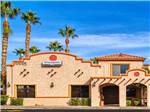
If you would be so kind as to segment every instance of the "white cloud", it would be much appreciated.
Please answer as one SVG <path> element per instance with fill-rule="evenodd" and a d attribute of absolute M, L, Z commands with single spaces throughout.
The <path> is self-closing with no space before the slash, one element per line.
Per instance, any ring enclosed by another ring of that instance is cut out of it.
<path fill-rule="evenodd" d="M 70 39 L 70 46 L 73 47 L 90 47 L 102 47 L 107 49 L 111 48 L 135 48 L 146 47 L 150 47 L 150 43 L 149 45 L 150 39 L 150 33 L 138 33 L 134 34 L 110 34 L 94 35 L 89 34 L 83 35 L 79 35 L 79 38 L 74 39 Z M 60 42 L 64 45 L 64 42 L 65 38 L 47 38 L 43 37 L 39 38 L 33 37 L 31 39 L 32 44 L 33 43 L 41 44 L 46 43 L 44 44 L 51 42 L 49 41 L 54 41 L 56 40 Z M 24 40 L 21 38 L 13 38 L 11 41 L 11 42 L 24 43 Z"/>
<path fill-rule="evenodd" d="M 30 43 L 31 42 L 32 43 L 43 44 L 44 43 L 48 43 L 52 41 L 58 41 L 62 43 L 63 43 L 65 38 L 56 38 L 50 37 L 52 38 L 40 37 L 42 38 L 31 37 Z M 10 43 L 25 43 L 25 39 L 16 37 L 14 37 L 11 41 L 10 39 Z"/>
<path fill-rule="evenodd" d="M 122 52 L 127 51 L 127 53 L 135 54 L 136 55 L 140 55 L 146 57 L 150 57 L 150 50 L 148 52 L 148 49 L 150 49 L 150 34 L 149 32 L 141 32 L 143 33 L 129 34 L 105 34 L 97 35 L 85 34 L 79 35 L 79 38 L 74 39 L 70 39 L 70 49 L 71 53 L 73 53 L 85 58 L 93 57 L 97 54 L 99 55 L 100 53 L 104 55 L 106 54 L 104 53 L 108 53 L 113 50 L 121 51 Z M 46 47 L 50 41 L 54 41 L 56 40 L 63 44 L 65 47 L 65 38 L 59 37 L 54 38 L 54 37 L 49 38 L 45 37 L 38 38 L 34 37 L 31 37 L 31 45 L 35 45 L 39 47 L 43 51 L 47 51 Z M 25 43 L 23 38 L 14 37 L 10 39 L 9 42 L 8 52 L 12 54 L 12 51 L 16 48 L 24 48 L 24 43 Z M 136 51 L 135 51 L 132 49 L 140 49 Z M 147 51 L 143 51 L 145 50 L 145 47 Z M 117 52 L 112 52 L 115 53 Z M 149 58 L 148 60 L 150 60 Z M 133 50 L 130 50 L 131 49 Z"/>
<path fill-rule="evenodd" d="M 150 47 L 150 43 L 149 45 L 150 40 L 149 33 L 139 33 L 137 34 L 111 34 L 95 35 L 80 35 L 80 37 L 75 40 L 72 40 L 71 42 L 71 46 L 85 46 L 98 47 L 102 47 L 107 49 L 118 48 L 135 48 L 146 47 Z"/>
<path fill-rule="evenodd" d="M 147 56 L 147 60 L 150 60 L 150 55 L 148 58 Z"/>

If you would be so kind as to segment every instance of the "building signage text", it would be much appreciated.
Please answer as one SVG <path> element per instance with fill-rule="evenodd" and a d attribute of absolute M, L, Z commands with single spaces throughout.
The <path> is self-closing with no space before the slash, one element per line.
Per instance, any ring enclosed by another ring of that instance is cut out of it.
<path fill-rule="evenodd" d="M 58 60 L 57 61 L 57 56 L 55 55 L 51 55 L 49 58 L 49 60 L 46 60 L 42 62 L 42 66 L 45 67 L 58 67 L 62 66 L 62 61 Z"/>

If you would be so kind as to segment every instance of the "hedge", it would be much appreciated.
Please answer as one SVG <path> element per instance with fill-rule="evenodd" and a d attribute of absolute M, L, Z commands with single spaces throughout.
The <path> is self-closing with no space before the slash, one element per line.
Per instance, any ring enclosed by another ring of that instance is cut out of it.
<path fill-rule="evenodd" d="M 11 105 L 23 105 L 23 99 L 21 98 L 11 98 Z"/>
<path fill-rule="evenodd" d="M 1 105 L 5 105 L 6 104 L 9 97 L 6 95 L 1 95 L 0 99 Z"/>
<path fill-rule="evenodd" d="M 70 105 L 77 106 L 89 106 L 91 101 L 90 102 L 90 98 L 71 98 L 69 102 Z"/>

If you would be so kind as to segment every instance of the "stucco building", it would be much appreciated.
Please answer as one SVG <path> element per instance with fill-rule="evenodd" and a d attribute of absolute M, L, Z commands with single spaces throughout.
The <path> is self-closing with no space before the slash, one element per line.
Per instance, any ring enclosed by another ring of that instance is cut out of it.
<path fill-rule="evenodd" d="M 149 65 L 144 65 L 143 63 L 146 58 L 124 54 L 116 54 L 105 56 L 95 58 L 99 62 L 96 64 L 94 64 L 90 61 L 86 61 L 74 55 L 68 53 L 60 52 L 42 52 L 35 54 L 29 56 L 29 57 L 14 61 L 11 64 L 7 65 L 7 95 L 14 98 L 24 98 L 24 105 L 29 106 L 33 105 L 58 106 L 65 106 L 69 105 L 68 103 L 71 98 L 82 97 L 87 97 L 91 99 L 91 106 L 117 105 L 124 107 L 126 106 L 127 98 L 139 98 L 141 102 L 141 105 L 145 105 L 150 107 L 150 76 L 145 68 L 149 69 Z"/>

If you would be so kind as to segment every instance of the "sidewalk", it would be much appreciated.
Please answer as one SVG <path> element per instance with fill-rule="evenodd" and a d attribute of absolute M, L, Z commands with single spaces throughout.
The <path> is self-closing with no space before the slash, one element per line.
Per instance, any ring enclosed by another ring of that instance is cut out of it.
<path fill-rule="evenodd" d="M 63 107 L 53 106 L 54 107 L 46 106 L 13 106 L 5 105 L 0 107 L 2 108 L 0 109 L 17 109 L 21 110 L 28 109 L 32 110 L 33 109 L 62 109 L 60 110 L 64 109 L 65 110 L 72 109 L 77 110 L 75 109 L 87 110 L 88 108 L 88 110 L 92 109 L 96 110 L 94 109 L 98 110 L 101 109 L 99 110 L 112 109 L 116 109 L 121 110 L 119 109 L 124 110 L 136 110 L 134 109 L 139 110 L 144 110 L 142 109 L 146 110 L 150 110 L 150 107 L 109 107 L 111 106 L 107 107 L 108 106 L 102 107 L 96 107 L 82 106 L 67 106 Z"/>

